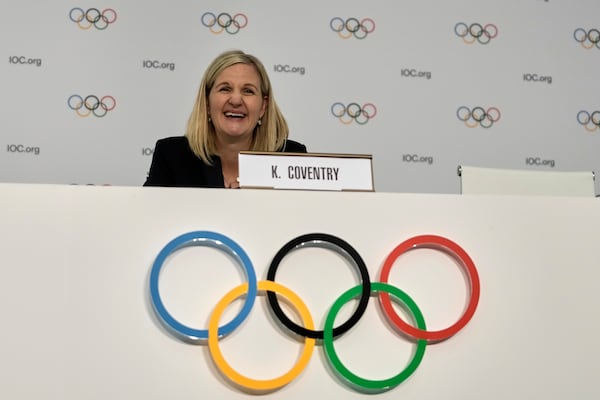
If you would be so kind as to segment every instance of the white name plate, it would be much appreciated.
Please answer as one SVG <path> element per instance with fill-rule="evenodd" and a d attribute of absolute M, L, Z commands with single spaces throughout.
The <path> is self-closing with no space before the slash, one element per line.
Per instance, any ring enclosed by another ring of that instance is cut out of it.
<path fill-rule="evenodd" d="M 241 188 L 299 189 L 304 190 L 357 191 L 374 191 L 373 181 L 372 155 L 305 153 L 253 152 L 246 151 L 239 154 L 239 183 Z"/>

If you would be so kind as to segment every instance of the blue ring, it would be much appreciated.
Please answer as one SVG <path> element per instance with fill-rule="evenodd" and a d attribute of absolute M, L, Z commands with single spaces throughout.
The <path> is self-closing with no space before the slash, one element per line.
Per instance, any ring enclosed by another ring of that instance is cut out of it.
<path fill-rule="evenodd" d="M 228 323 L 218 328 L 218 337 L 229 334 L 239 326 L 248 316 L 252 308 L 257 295 L 257 280 L 254 268 L 250 259 L 243 249 L 235 242 L 229 238 L 219 233 L 207 231 L 193 231 L 181 235 L 172 240 L 160 251 L 153 264 L 150 276 L 150 294 L 153 307 L 162 322 L 176 335 L 186 341 L 196 342 L 208 339 L 208 329 L 194 329 L 179 322 L 169 313 L 164 305 L 160 296 L 158 284 L 161 269 L 167 257 L 179 249 L 190 246 L 210 246 L 226 252 L 235 258 L 245 271 L 248 282 L 248 292 L 243 306 L 239 313 Z"/>
<path fill-rule="evenodd" d="M 75 111 L 81 109 L 81 108 L 83 105 L 83 98 L 80 96 L 76 94 L 72 95 L 68 98 L 67 103 L 68 107 Z M 73 107 L 71 104 L 71 99 L 73 99 L 74 98 L 78 98 L 81 100 L 80 104 L 78 108 Z"/>

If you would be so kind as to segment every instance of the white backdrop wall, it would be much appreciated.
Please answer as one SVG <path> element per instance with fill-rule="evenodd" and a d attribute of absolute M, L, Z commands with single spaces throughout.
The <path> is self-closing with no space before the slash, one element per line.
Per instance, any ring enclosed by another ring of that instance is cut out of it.
<path fill-rule="evenodd" d="M 456 170 L 460 164 L 539 170 L 600 170 L 600 109 L 598 69 L 600 65 L 600 2 L 594 0 L 418 1 L 378 1 L 335 0 L 320 2 L 187 0 L 157 1 L 82 1 L 2 0 L 0 83 L 0 182 L 141 185 L 145 179 L 156 139 L 167 136 L 182 135 L 204 68 L 219 52 L 236 47 L 257 55 L 269 70 L 277 99 L 289 122 L 292 138 L 305 143 L 310 151 L 373 154 L 376 191 L 458 193 L 461 185 Z M 96 111 L 103 118 L 75 108 L 87 95 L 103 99 Z M 222 12 L 237 17 L 226 30 L 206 27 Z M 336 116 L 349 104 L 359 117 Z M 471 109 L 482 124 L 468 118 Z M 85 12 L 95 25 L 80 19 Z"/>

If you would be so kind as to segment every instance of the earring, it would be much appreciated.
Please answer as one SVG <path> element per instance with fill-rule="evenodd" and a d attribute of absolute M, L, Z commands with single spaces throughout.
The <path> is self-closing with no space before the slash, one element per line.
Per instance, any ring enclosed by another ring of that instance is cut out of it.
<path fill-rule="evenodd" d="M 210 116 L 208 116 L 208 122 L 211 122 L 212 121 Z"/>
<path fill-rule="evenodd" d="M 262 124 L 262 120 L 260 117 L 257 122 L 257 123 L 260 127 Z"/>

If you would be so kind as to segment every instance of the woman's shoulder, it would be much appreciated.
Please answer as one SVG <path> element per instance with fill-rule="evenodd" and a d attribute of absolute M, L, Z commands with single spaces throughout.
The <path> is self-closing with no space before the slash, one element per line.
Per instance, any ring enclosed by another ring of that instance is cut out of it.
<path fill-rule="evenodd" d="M 306 153 L 307 149 L 305 145 L 299 142 L 292 140 L 288 139 L 284 144 L 284 146 L 281 151 L 284 152 L 289 152 Z"/>
<path fill-rule="evenodd" d="M 168 137 L 162 138 L 157 140 L 156 145 L 159 146 L 172 147 L 187 146 L 189 147 L 187 138 L 184 136 L 170 136 L 172 137 Z"/>
<path fill-rule="evenodd" d="M 155 147 L 155 151 L 171 153 L 174 152 L 187 152 L 191 151 L 187 138 L 184 136 L 173 136 L 171 137 L 167 137 L 157 140 Z"/>

